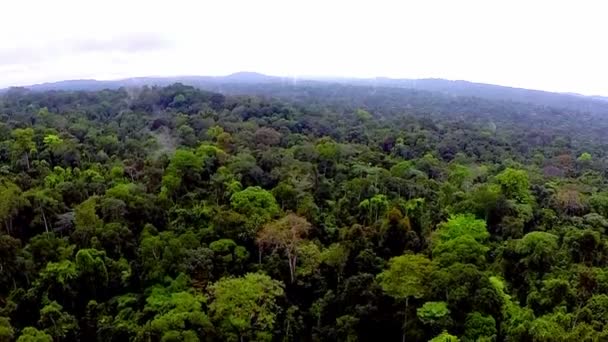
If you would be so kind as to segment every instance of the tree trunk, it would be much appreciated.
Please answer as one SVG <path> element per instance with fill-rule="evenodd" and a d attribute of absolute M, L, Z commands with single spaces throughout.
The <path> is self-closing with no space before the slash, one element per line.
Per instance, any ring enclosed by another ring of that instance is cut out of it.
<path fill-rule="evenodd" d="M 46 216 L 44 212 L 44 211 L 40 205 L 39 209 L 40 208 L 42 214 L 43 220 L 45 227 L 46 232 L 49 233 L 48 223 L 47 222 Z"/>
<path fill-rule="evenodd" d="M 407 318 L 407 314 L 409 303 L 409 298 L 406 298 L 405 305 L 404 319 L 403 328 L 402 342 L 405 342 L 406 340 L 406 334 Z"/>
<path fill-rule="evenodd" d="M 258 264 L 261 265 L 262 257 L 262 249 L 263 248 L 259 247 L 258 252 Z"/>
<path fill-rule="evenodd" d="M 295 270 L 296 256 L 291 254 L 291 252 L 287 251 L 288 261 L 290 272 L 290 279 L 292 284 L 294 282 L 295 274 Z"/>

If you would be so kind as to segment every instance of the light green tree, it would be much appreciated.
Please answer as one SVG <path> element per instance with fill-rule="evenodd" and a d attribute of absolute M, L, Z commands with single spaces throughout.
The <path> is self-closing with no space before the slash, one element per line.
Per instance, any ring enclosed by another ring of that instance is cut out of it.
<path fill-rule="evenodd" d="M 472 214 L 457 214 L 459 215 L 452 216 L 447 222 L 439 224 L 438 228 L 434 234 L 434 239 L 438 242 L 445 242 L 466 235 L 470 236 L 477 241 L 482 242 L 486 240 L 490 236 L 487 230 L 485 221 L 477 219 Z"/>
<path fill-rule="evenodd" d="M 523 204 L 531 202 L 531 194 L 529 188 L 529 178 L 527 172 L 523 170 L 518 170 L 511 168 L 507 168 L 495 177 L 495 179 L 500 186 L 503 194 L 509 199 L 511 199 Z"/>
<path fill-rule="evenodd" d="M 207 333 L 212 330 L 211 323 L 208 316 L 203 310 L 207 300 L 205 296 L 188 290 L 189 282 L 183 274 L 175 279 L 169 287 L 156 286 L 152 288 L 150 295 L 147 297 L 144 312 L 155 315 L 154 317 L 145 328 L 155 337 L 159 337 L 161 341 L 198 341 Z"/>
<path fill-rule="evenodd" d="M 14 336 L 14 330 L 10 323 L 10 318 L 0 316 L 0 341 L 12 341 Z"/>
<path fill-rule="evenodd" d="M 460 341 L 458 337 L 455 336 L 450 334 L 446 331 L 443 331 L 442 333 L 428 341 L 431 342 L 458 342 Z"/>
<path fill-rule="evenodd" d="M 263 274 L 255 273 L 248 273 L 244 277 L 236 278 L 224 278 L 209 286 L 209 292 L 211 300 L 209 307 L 211 317 L 224 340 L 233 341 L 271 341 L 273 329 L 280 309 L 276 301 L 280 297 L 284 295 L 283 284 Z"/>
<path fill-rule="evenodd" d="M 18 128 L 12 131 L 13 140 L 11 147 L 12 152 L 15 157 L 21 157 L 25 159 L 27 168 L 29 171 L 30 167 L 30 158 L 31 154 L 36 152 L 36 145 L 33 139 L 34 137 L 34 130 L 31 128 Z"/>
<path fill-rule="evenodd" d="M 587 152 L 584 152 L 576 159 L 580 162 L 588 162 L 592 160 L 592 158 L 591 154 Z"/>
<path fill-rule="evenodd" d="M 55 134 L 48 134 L 43 138 L 43 142 L 50 155 L 50 161 L 52 165 L 54 157 L 55 154 L 63 144 L 63 139 L 57 135 Z"/>
<path fill-rule="evenodd" d="M 378 194 L 371 198 L 363 200 L 359 205 L 359 207 L 367 211 L 368 223 L 371 224 L 377 221 L 379 218 L 388 208 L 389 203 L 386 195 Z"/>
<path fill-rule="evenodd" d="M 389 260 L 389 267 L 378 275 L 377 279 L 384 292 L 397 300 L 404 301 L 405 306 L 402 341 L 406 341 L 407 316 L 410 298 L 421 298 L 427 292 L 428 288 L 426 281 L 433 269 L 431 261 L 427 258 L 421 255 L 415 254 L 408 254 L 392 258 Z"/>
<path fill-rule="evenodd" d="M 53 342 L 53 337 L 49 335 L 43 331 L 41 331 L 34 327 L 27 327 L 22 330 L 20 337 L 18 337 L 17 342 Z"/>
<path fill-rule="evenodd" d="M 13 229 L 13 219 L 18 213 L 20 209 L 29 205 L 29 202 L 23 194 L 19 187 L 10 181 L 5 181 L 0 183 L 0 219 L 4 224 L 6 231 L 10 234 Z"/>
<path fill-rule="evenodd" d="M 417 309 L 417 316 L 424 324 L 428 324 L 433 328 L 444 326 L 445 327 L 450 321 L 450 311 L 448 307 L 447 308 L 447 303 L 442 301 L 443 302 L 427 302 L 423 304 L 423 306 Z"/>

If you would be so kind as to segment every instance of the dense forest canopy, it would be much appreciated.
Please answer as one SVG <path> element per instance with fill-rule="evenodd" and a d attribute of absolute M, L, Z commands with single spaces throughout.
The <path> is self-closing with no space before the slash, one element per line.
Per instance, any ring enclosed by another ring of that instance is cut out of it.
<path fill-rule="evenodd" d="M 13 88 L 0 97 L 0 341 L 413 341 L 599 341 L 608 339 L 608 252 L 607 117 L 592 111 L 467 96 L 461 97 L 413 89 L 308 82 L 303 84 L 214 84 L 219 93 L 180 84 L 91 91 L 35 91 Z"/>

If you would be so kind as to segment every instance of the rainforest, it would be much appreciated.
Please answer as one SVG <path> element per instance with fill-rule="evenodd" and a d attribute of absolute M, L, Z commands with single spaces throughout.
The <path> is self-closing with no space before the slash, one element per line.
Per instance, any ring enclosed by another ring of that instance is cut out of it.
<path fill-rule="evenodd" d="M 0 96 L 0 341 L 38 342 L 67 341 L 603 341 L 608 340 L 608 101 L 556 95 L 549 104 L 533 92 L 525 101 L 500 97 L 501 88 L 491 88 L 493 96 L 475 96 L 475 92 L 452 94 L 431 89 L 414 89 L 382 84 L 313 81 L 209 84 L 120 85 L 88 89 L 6 89 Z"/>

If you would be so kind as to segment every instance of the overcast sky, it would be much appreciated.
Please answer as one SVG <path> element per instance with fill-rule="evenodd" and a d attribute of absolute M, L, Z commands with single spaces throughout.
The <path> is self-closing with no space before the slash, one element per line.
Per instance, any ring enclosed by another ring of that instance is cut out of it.
<path fill-rule="evenodd" d="M 467 80 L 538 89 L 608 95 L 608 19 L 608 4 L 604 1 L 479 0 L 413 1 L 341 1 L 337 0 L 271 1 L 258 0 L 170 1 L 96 0 L 84 1 L 52 0 L 3 0 L 0 9 L 0 87 L 81 78 L 112 79 L 139 76 L 223 75 L 239 71 L 252 71 L 281 76 L 313 75 L 370 77 L 379 76 L 406 78 L 436 77 Z"/>

